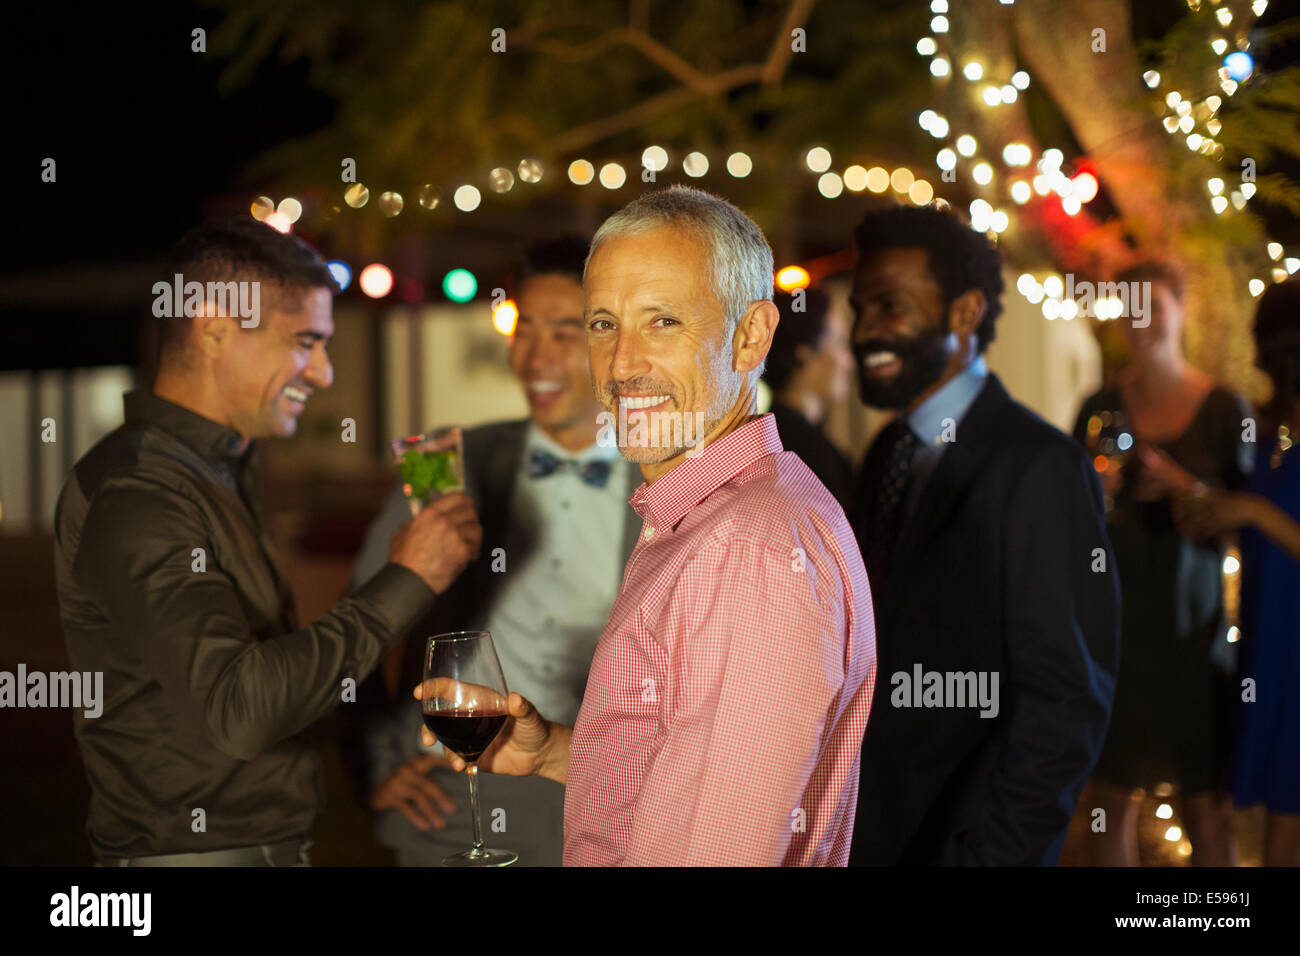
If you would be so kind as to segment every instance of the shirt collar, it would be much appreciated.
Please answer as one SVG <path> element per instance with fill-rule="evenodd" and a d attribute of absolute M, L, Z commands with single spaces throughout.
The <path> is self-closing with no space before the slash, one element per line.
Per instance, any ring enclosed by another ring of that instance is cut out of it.
<path fill-rule="evenodd" d="M 551 438 L 534 422 L 530 422 L 525 446 L 530 450 L 544 451 L 559 459 L 576 461 L 580 464 L 618 460 L 622 457 L 616 445 L 603 446 L 596 442 L 576 452 L 565 448 Z"/>
<path fill-rule="evenodd" d="M 236 466 L 245 454 L 240 450 L 244 440 L 236 431 L 150 392 L 132 391 L 124 395 L 124 416 L 127 423 L 145 423 L 161 428 L 196 452 L 206 460 Z"/>
<path fill-rule="evenodd" d="M 988 374 L 987 364 L 982 356 L 977 356 L 974 360 L 907 416 L 908 425 L 921 444 L 930 445 L 940 442 L 945 428 L 945 421 L 951 419 L 954 424 L 960 421 L 981 389 Z"/>
<path fill-rule="evenodd" d="M 642 483 L 633 493 L 629 501 L 636 512 L 657 531 L 675 528 L 688 512 L 720 487 L 765 456 L 781 453 L 783 449 L 774 417 L 771 413 L 756 418 L 715 441 L 708 443 L 698 455 L 686 459 L 652 484 Z"/>

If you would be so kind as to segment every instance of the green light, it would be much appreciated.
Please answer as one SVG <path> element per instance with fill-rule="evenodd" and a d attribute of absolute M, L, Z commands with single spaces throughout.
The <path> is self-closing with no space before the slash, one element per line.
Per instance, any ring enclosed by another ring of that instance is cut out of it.
<path fill-rule="evenodd" d="M 458 268 L 450 271 L 445 275 L 442 285 L 443 291 L 447 298 L 455 302 L 462 303 L 471 300 L 477 292 L 477 281 L 474 275 L 466 269 Z"/>

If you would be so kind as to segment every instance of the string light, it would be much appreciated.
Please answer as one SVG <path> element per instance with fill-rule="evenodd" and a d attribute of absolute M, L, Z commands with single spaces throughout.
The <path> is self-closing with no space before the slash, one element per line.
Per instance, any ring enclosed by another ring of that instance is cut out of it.
<path fill-rule="evenodd" d="M 805 288 L 809 285 L 811 280 L 808 272 L 802 267 L 796 265 L 785 267 L 779 270 L 775 278 L 775 283 L 781 291 L 790 292 L 799 288 Z"/>
<path fill-rule="evenodd" d="M 827 172 L 822 174 L 818 181 L 818 190 L 825 198 L 836 198 L 843 192 L 843 183 L 841 177 L 837 174 L 833 172 Z"/>
<path fill-rule="evenodd" d="M 495 328 L 502 335 L 509 336 L 514 333 L 518 317 L 518 309 L 514 301 L 507 299 L 493 309 L 492 314 L 492 321 Z"/>
<path fill-rule="evenodd" d="M 727 159 L 726 168 L 731 175 L 736 178 L 745 178 L 752 172 L 753 166 L 752 160 L 746 153 L 738 151 L 731 154 Z"/>
<path fill-rule="evenodd" d="M 809 170 L 816 173 L 822 173 L 828 170 L 831 164 L 832 158 L 828 150 L 823 147 L 817 146 L 812 148 L 806 153 L 805 162 Z"/>
<path fill-rule="evenodd" d="M 709 167 L 709 162 L 706 156 L 702 152 L 694 151 L 685 156 L 682 163 L 683 172 L 695 178 L 703 177 L 707 172 Z"/>
<path fill-rule="evenodd" d="M 894 191 L 901 193 L 906 193 L 915 181 L 915 176 L 909 168 L 905 167 L 898 167 L 890 176 L 890 184 Z"/>
<path fill-rule="evenodd" d="M 642 166 L 654 172 L 659 172 L 667 169 L 668 159 L 668 153 L 663 147 L 656 145 L 647 146 L 642 155 Z"/>

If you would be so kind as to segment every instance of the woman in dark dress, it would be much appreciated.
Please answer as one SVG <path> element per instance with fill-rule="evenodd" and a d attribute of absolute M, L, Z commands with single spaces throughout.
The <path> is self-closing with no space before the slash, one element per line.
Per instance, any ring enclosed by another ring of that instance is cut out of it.
<path fill-rule="evenodd" d="M 1122 619 L 1120 666 L 1108 735 L 1092 779 L 1093 798 L 1106 812 L 1106 831 L 1095 835 L 1095 862 L 1104 865 L 1138 865 L 1136 789 L 1152 790 L 1163 782 L 1177 786 L 1194 865 L 1232 865 L 1235 861 L 1228 792 L 1232 716 L 1228 666 L 1217 666 L 1212 655 L 1226 651 L 1222 593 L 1222 555 L 1216 544 L 1195 542 L 1178 531 L 1172 518 L 1172 500 L 1199 484 L 1235 490 L 1242 486 L 1252 458 L 1242 438 L 1242 421 L 1251 411 L 1242 397 L 1223 388 L 1186 362 L 1181 349 L 1183 314 L 1181 276 L 1169 265 L 1150 263 L 1121 274 L 1120 281 L 1151 283 L 1149 326 L 1137 327 L 1132 318 L 1121 319 L 1133 359 L 1117 383 L 1085 400 L 1074 434 L 1090 448 L 1107 496 L 1108 526 L 1121 585 Z"/>
<path fill-rule="evenodd" d="M 772 297 L 781 315 L 766 362 L 764 378 L 772 392 L 772 411 L 784 449 L 797 454 L 846 511 L 850 511 L 853 486 L 850 462 L 823 433 L 822 426 L 831 407 L 844 401 L 849 391 L 854 363 L 848 344 L 848 327 L 836 311 L 828 293 L 812 286 L 795 294 L 779 292 Z"/>
<path fill-rule="evenodd" d="M 1241 642 L 1239 723 L 1233 792 L 1238 806 L 1263 803 L 1268 812 L 1263 861 L 1265 866 L 1300 866 L 1300 623 L 1295 610 L 1300 587 L 1300 452 L 1293 449 L 1300 440 L 1300 280 L 1292 279 L 1269 288 L 1260 300 L 1255 325 L 1257 363 L 1273 380 L 1273 396 L 1259 417 L 1256 468 L 1243 494 L 1205 489 L 1180 501 L 1176 513 L 1181 529 L 1202 538 L 1240 529 L 1242 560 Z"/>

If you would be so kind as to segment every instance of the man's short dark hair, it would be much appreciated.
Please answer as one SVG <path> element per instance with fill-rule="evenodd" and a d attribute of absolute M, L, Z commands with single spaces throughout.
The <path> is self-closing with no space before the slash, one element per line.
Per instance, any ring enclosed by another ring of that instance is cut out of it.
<path fill-rule="evenodd" d="M 1119 272 L 1114 281 L 1126 283 L 1147 282 L 1166 285 L 1180 303 L 1184 299 L 1185 276 L 1182 270 L 1171 261 L 1162 259 L 1148 259 L 1133 264 Z"/>
<path fill-rule="evenodd" d="M 779 311 L 780 317 L 766 361 L 764 378 L 774 393 L 780 393 L 787 385 L 798 368 L 797 349 L 801 344 L 815 351 L 827 328 L 827 321 L 830 314 L 830 297 L 821 289 L 811 287 L 797 291 L 802 295 L 804 311 L 794 311 L 795 293 L 775 292 L 772 299 Z"/>
<path fill-rule="evenodd" d="M 180 239 L 168 256 L 166 273 L 161 279 L 170 283 L 175 274 L 181 274 L 183 282 L 260 282 L 260 305 L 265 310 L 296 311 L 303 292 L 323 286 L 337 293 L 338 287 L 320 254 L 300 238 L 279 231 L 248 216 L 209 220 L 193 228 Z M 183 353 L 190 324 L 173 318 L 156 319 L 159 349 L 162 356 L 175 357 Z"/>
<path fill-rule="evenodd" d="M 971 288 L 983 291 L 987 307 L 977 333 L 978 350 L 983 353 L 994 338 L 997 318 L 1002 310 L 1001 299 L 1004 287 L 1001 256 L 997 247 L 983 234 L 972 229 L 953 212 L 930 206 L 921 207 L 896 206 L 867 214 L 853 233 L 860 263 L 875 252 L 896 249 L 922 248 L 926 251 L 929 269 L 942 290 L 945 308 Z"/>
<path fill-rule="evenodd" d="M 581 285 L 590 240 L 571 234 L 539 241 L 528 246 L 511 271 L 507 287 L 512 295 L 517 295 L 524 282 L 539 275 L 561 275 Z"/>

